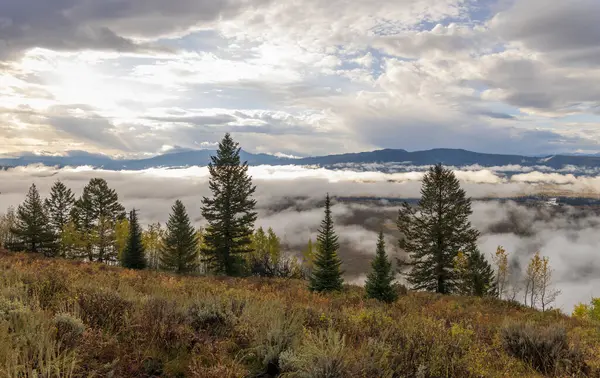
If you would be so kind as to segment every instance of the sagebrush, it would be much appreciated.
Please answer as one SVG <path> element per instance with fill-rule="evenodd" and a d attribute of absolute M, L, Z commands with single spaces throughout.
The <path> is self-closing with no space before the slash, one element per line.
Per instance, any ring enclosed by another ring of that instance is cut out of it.
<path fill-rule="evenodd" d="M 238 377 L 532 377 L 564 373 L 570 376 L 600 376 L 600 339 L 595 323 L 565 316 L 555 312 L 539 312 L 519 305 L 490 298 L 464 297 L 408 292 L 390 304 L 366 298 L 364 288 L 347 286 L 341 292 L 325 295 L 308 292 L 305 281 L 289 279 L 201 277 L 190 277 L 150 271 L 135 271 L 94 263 L 85 263 L 20 254 L 0 254 L 0 377 L 203 377 L 207 378 Z M 538 329 L 560 328 L 561 347 L 554 365 L 542 370 L 530 359 L 509 349 L 506 339 L 511 332 L 503 329 L 505 319 L 517 324 L 530 324 Z"/>

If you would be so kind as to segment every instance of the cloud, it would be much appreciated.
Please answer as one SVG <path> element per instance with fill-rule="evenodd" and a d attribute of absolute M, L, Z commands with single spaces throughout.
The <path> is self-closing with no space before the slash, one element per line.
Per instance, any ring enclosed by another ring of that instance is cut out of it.
<path fill-rule="evenodd" d="M 488 258 L 497 245 L 502 245 L 510 254 L 511 265 L 525 269 L 529 259 L 538 250 L 542 256 L 549 257 L 551 266 L 554 271 L 553 277 L 555 288 L 562 290 L 557 303 L 564 311 L 570 312 L 575 304 L 579 302 L 588 303 L 591 297 L 600 295 L 598 290 L 600 265 L 596 250 L 600 237 L 596 231 L 600 223 L 600 218 L 595 211 L 570 208 L 565 208 L 556 211 L 545 208 L 529 208 L 510 203 L 500 205 L 496 203 L 475 203 L 474 208 L 473 222 L 483 233 L 480 243 L 483 250 L 487 251 Z"/>
<path fill-rule="evenodd" d="M 426 57 L 442 57 L 446 59 L 460 55 L 468 56 L 476 52 L 484 50 L 489 50 L 493 41 L 489 35 L 483 28 L 474 28 L 469 25 L 461 25 L 453 23 L 446 25 L 438 24 L 430 30 L 418 31 L 420 30 L 412 30 L 378 38 L 374 38 L 372 46 L 379 47 L 385 52 L 392 55 L 397 56 L 416 59 Z"/>
<path fill-rule="evenodd" d="M 521 53 L 509 52 L 495 54 L 486 56 L 481 60 L 480 80 L 490 88 L 483 93 L 484 98 L 495 100 L 504 101 L 525 110 L 530 109 L 534 112 L 546 112 L 550 114 L 562 114 L 579 113 L 583 110 L 597 107 L 600 91 L 594 86 L 588 86 L 589 81 L 600 82 L 600 73 L 596 70 L 580 70 L 567 67 L 556 66 L 544 61 Z"/>
<path fill-rule="evenodd" d="M 428 149 L 434 147 L 452 147 L 491 152 L 534 154 L 598 150 L 600 117 L 600 72 L 597 65 L 597 26 L 593 17 L 598 7 L 595 0 L 578 0 L 568 4 L 528 0 L 486 3 L 458 0 L 354 1 L 351 6 L 344 0 L 295 2 L 264 0 L 191 1 L 125 0 L 114 2 L 63 0 L 41 3 L 37 0 L 0 3 L 0 107 L 14 110 L 23 105 L 46 114 L 55 106 L 88 105 L 99 120 L 89 127 L 88 117 L 55 120 L 54 125 L 1 113 L 0 152 L 21 152 L 41 149 L 59 152 L 62 145 L 112 154 L 151 155 L 165 146 L 177 145 L 186 148 L 218 141 L 224 132 L 232 132 L 247 151 L 307 155 L 352 152 L 380 148 Z"/>
<path fill-rule="evenodd" d="M 600 27 L 597 21 L 597 15 L 600 11 L 600 3 L 594 0 L 576 0 L 568 2 L 549 2 L 541 0 L 520 0 L 507 10 L 500 12 L 489 22 L 494 31 L 507 41 L 521 43 L 528 49 L 539 52 L 558 63 L 579 66 L 598 66 L 600 62 L 600 47 L 598 43 L 600 36 Z"/>
<path fill-rule="evenodd" d="M 161 122 L 182 123 L 187 123 L 197 125 L 211 125 L 226 124 L 232 122 L 237 119 L 231 115 L 225 114 L 211 116 L 209 115 L 176 116 L 162 116 L 148 117 L 149 120 L 157 121 Z"/>
<path fill-rule="evenodd" d="M 210 24 L 221 17 L 228 17 L 240 12 L 245 5 L 242 0 L 211 1 L 177 0 L 166 2 L 158 0 L 128 0 L 116 2 L 99 2 L 80 0 L 58 0 L 50 2 L 35 0 L 21 0 L 17 2 L 1 2 L 0 10 L 0 59 L 15 58 L 22 52 L 35 47 L 39 47 L 62 51 L 73 51 L 89 49 L 117 51 L 134 51 L 139 52 L 165 50 L 144 41 L 177 34 L 185 34 L 192 28 Z"/>
<path fill-rule="evenodd" d="M 507 119 L 511 120 L 517 118 L 509 114 L 493 112 L 491 111 L 483 111 L 479 114 L 492 118 L 499 119 Z"/>
<path fill-rule="evenodd" d="M 355 101 L 340 105 L 339 113 L 343 120 L 341 121 L 353 134 L 357 138 L 365 143 L 383 148 L 398 148 L 398 146 L 409 146 L 413 150 L 422 150 L 434 148 L 458 148 L 490 153 L 519 154 L 526 150 L 525 155 L 553 153 L 558 150 L 568 150 L 576 146 L 593 146 L 594 142 L 577 135 L 564 135 L 552 129 L 523 129 L 508 123 L 511 119 L 495 119 L 491 120 L 487 117 L 464 113 L 451 104 L 436 104 L 426 100 L 390 99 L 378 94 L 363 94 L 364 97 L 372 97 L 370 102 Z M 376 101 L 382 101 L 381 106 Z M 410 106 L 404 105 L 410 101 Z"/>
<path fill-rule="evenodd" d="M 57 115 L 48 117 L 48 123 L 58 131 L 64 133 L 70 137 L 85 141 L 93 145 L 104 148 L 123 151 L 129 151 L 130 149 L 127 145 L 117 134 L 115 126 L 111 124 L 108 120 L 98 117 L 93 118 L 87 117 L 66 116 Z"/>
<path fill-rule="evenodd" d="M 350 7 L 344 0 L 336 0 L 325 2 L 318 0 L 308 0 L 301 3 L 287 2 L 273 2 L 264 7 L 259 7 L 240 14 L 233 22 L 225 23 L 221 28 L 226 35 L 233 35 L 247 39 L 262 38 L 278 45 L 287 45 L 291 40 L 297 46 L 310 51 L 325 52 L 335 46 L 352 51 L 363 49 L 376 36 L 394 35 L 408 29 L 413 29 L 423 22 L 435 22 L 453 18 L 461 19 L 467 15 L 468 2 L 453 0 L 405 0 L 396 2 L 362 0 L 354 1 Z"/>

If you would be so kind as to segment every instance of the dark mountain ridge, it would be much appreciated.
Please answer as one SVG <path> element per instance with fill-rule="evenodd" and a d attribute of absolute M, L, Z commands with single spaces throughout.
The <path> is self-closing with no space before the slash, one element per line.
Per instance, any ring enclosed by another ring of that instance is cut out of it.
<path fill-rule="evenodd" d="M 410 165 L 429 165 L 439 163 L 460 167 L 472 165 L 478 165 L 484 167 L 518 165 L 526 167 L 539 166 L 545 166 L 555 169 L 559 169 L 571 166 L 582 168 L 600 168 L 600 156 L 564 155 L 551 155 L 543 157 L 537 157 L 520 155 L 492 154 L 474 152 L 461 149 L 452 149 L 441 148 L 428 150 L 410 152 L 403 149 L 385 149 L 367 152 L 351 153 L 301 158 L 300 159 L 284 158 L 266 154 L 255 154 L 242 151 L 240 156 L 251 165 L 314 165 L 325 166 L 375 163 L 396 163 Z M 0 158 L 0 166 L 24 166 L 32 164 L 39 164 L 62 167 L 87 165 L 110 170 L 140 170 L 149 168 L 164 167 L 170 168 L 192 166 L 206 166 L 210 161 L 210 156 L 216 152 L 212 150 L 188 150 L 164 154 L 142 159 L 116 159 L 106 155 L 85 153 L 80 151 L 69 152 L 64 156 L 52 156 L 25 154 L 15 157 Z"/>

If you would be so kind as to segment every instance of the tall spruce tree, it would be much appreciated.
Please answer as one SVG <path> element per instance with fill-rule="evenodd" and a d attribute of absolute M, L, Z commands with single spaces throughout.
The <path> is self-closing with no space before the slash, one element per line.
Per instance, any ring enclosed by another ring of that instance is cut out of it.
<path fill-rule="evenodd" d="M 492 267 L 481 252 L 477 248 L 468 255 L 468 285 L 471 290 L 471 295 L 480 296 L 488 296 L 497 297 L 498 295 L 496 281 L 494 271 Z"/>
<path fill-rule="evenodd" d="M 385 244 L 383 231 L 380 231 L 377 246 L 376 255 L 371 263 L 372 271 L 368 274 L 365 286 L 367 297 L 376 299 L 384 302 L 391 303 L 397 299 L 397 292 L 393 284 L 394 278 L 394 274 L 392 270 L 392 265 L 387 256 L 385 249 Z"/>
<path fill-rule="evenodd" d="M 476 249 L 476 241 L 479 235 L 478 231 L 472 228 L 468 218 L 472 212 L 470 199 L 466 197 L 465 191 L 460 188 L 460 183 L 452 171 L 439 164 L 430 169 L 424 176 L 421 192 L 421 198 L 416 209 L 405 202 L 399 212 L 397 225 L 402 237 L 399 242 L 399 246 L 409 254 L 412 268 L 408 275 L 408 280 L 414 289 L 432 291 L 444 294 L 453 293 L 456 289 L 456 275 L 453 267 L 454 259 L 459 250 L 469 254 Z"/>
<path fill-rule="evenodd" d="M 160 268 L 178 273 L 189 273 L 197 270 L 199 265 L 198 254 L 198 240 L 196 236 L 196 232 L 190 221 L 188 214 L 182 202 L 178 199 L 172 207 L 172 212 L 168 220 L 166 232 L 162 246 L 160 256 Z"/>
<path fill-rule="evenodd" d="M 35 253 L 42 253 L 47 256 L 53 256 L 56 252 L 56 237 L 52 231 L 46 211 L 36 186 L 33 184 L 30 188 L 24 202 L 18 206 L 16 214 L 16 219 L 11 231 L 14 237 L 14 243 L 8 246 L 12 250 L 23 250 Z"/>
<path fill-rule="evenodd" d="M 118 196 L 115 190 L 109 188 L 107 182 L 103 179 L 97 178 L 93 178 L 84 188 L 82 195 L 78 200 L 76 200 L 71 212 L 72 217 L 78 232 L 85 236 L 85 244 L 84 249 L 85 255 L 90 261 L 107 262 L 117 261 L 118 255 L 118 250 L 116 246 L 116 235 L 115 230 L 117 222 L 125 217 L 125 209 L 118 201 Z"/>
<path fill-rule="evenodd" d="M 252 184 L 252 178 L 247 174 L 248 168 L 247 162 L 241 163 L 240 158 L 240 149 L 238 143 L 234 142 L 228 132 L 219 144 L 217 155 L 211 157 L 211 162 L 208 167 L 210 174 L 209 187 L 212 193 L 212 198 L 204 197 L 202 201 L 202 214 L 208 223 L 204 236 L 202 254 L 209 269 L 218 274 L 239 275 L 244 272 L 245 262 L 244 255 L 252 252 L 252 240 L 253 226 L 257 216 L 255 209 L 256 201 L 251 198 L 257 188 Z"/>
<path fill-rule="evenodd" d="M 322 222 L 317 239 L 317 250 L 315 257 L 314 266 L 310 277 L 309 290 L 319 292 L 341 291 L 343 284 L 341 265 L 341 261 L 337 253 L 339 247 L 338 238 L 335 232 L 332 216 L 330 195 L 327 194 L 325 205 L 325 216 Z"/>
<path fill-rule="evenodd" d="M 127 243 L 123 252 L 122 261 L 122 266 L 131 269 L 144 269 L 146 266 L 145 253 L 144 246 L 142 242 L 142 231 L 138 221 L 136 210 L 135 209 L 130 211 L 129 220 L 129 231 L 127 241 Z"/>
<path fill-rule="evenodd" d="M 49 198 L 44 201 L 44 205 L 47 212 L 52 230 L 59 240 L 58 247 L 58 252 L 61 257 L 65 257 L 67 253 L 65 246 L 63 242 L 65 229 L 70 220 L 70 213 L 75 200 L 73 192 L 60 181 L 56 181 L 54 185 L 52 186 Z"/>

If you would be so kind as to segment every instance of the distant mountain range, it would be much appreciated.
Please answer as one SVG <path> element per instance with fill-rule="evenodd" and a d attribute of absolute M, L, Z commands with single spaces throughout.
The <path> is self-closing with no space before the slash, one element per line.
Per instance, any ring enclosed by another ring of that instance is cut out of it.
<path fill-rule="evenodd" d="M 369 152 L 353 153 L 302 158 L 298 159 L 286 158 L 265 154 L 254 154 L 242 151 L 240 157 L 251 165 L 309 165 L 330 166 L 375 163 L 397 163 L 420 166 L 441 163 L 448 165 L 460 167 L 475 165 L 485 167 L 515 165 L 527 167 L 543 165 L 555 169 L 560 169 L 568 166 L 592 168 L 600 168 L 600 156 L 564 155 L 553 155 L 541 157 L 479 153 L 460 149 L 437 149 L 409 152 L 402 149 L 384 149 Z M 204 166 L 208 164 L 215 151 L 211 150 L 187 150 L 178 152 L 168 153 L 144 159 L 115 159 L 105 155 L 95 154 L 79 151 L 72 151 L 63 156 L 52 156 L 28 154 L 23 154 L 17 157 L 0 157 L 0 166 L 11 167 L 39 164 L 62 167 L 69 166 L 81 166 L 86 165 L 111 170 L 140 170 L 149 168 L 164 167 L 170 168 L 192 166 Z"/>

